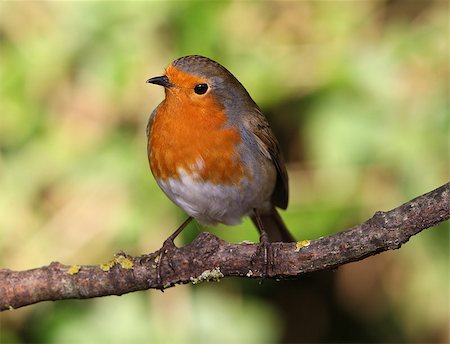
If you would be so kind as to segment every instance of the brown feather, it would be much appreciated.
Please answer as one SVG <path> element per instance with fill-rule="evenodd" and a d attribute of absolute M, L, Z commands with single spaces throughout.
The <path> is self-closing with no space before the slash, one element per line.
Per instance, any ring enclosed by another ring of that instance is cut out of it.
<path fill-rule="evenodd" d="M 286 209 L 288 204 L 289 191 L 288 186 L 288 177 L 285 165 L 278 142 L 270 128 L 267 120 L 259 108 L 256 108 L 254 113 L 255 115 L 250 117 L 250 126 L 262 153 L 272 160 L 277 170 L 277 176 L 275 188 L 272 197 L 272 203 L 279 208 Z"/>

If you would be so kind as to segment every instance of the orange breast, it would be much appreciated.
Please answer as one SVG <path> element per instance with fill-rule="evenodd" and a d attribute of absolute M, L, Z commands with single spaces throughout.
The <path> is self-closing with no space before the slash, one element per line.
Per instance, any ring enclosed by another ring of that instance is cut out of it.
<path fill-rule="evenodd" d="M 226 127 L 226 116 L 223 108 L 215 102 L 212 96 L 205 97 L 201 106 L 185 100 L 182 95 L 171 93 L 172 91 L 167 91 L 166 98 L 156 113 L 150 130 L 149 149 L 149 159 L 151 168 L 155 177 L 165 180 L 169 178 L 180 179 L 180 170 L 190 174 L 196 179 L 219 184 L 237 184 L 241 180 L 245 173 L 244 167 L 241 162 L 236 149 L 241 140 L 238 130 Z"/>

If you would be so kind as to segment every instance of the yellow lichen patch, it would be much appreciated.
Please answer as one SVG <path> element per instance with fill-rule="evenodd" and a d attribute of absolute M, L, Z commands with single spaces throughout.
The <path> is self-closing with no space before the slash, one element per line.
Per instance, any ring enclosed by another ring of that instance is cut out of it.
<path fill-rule="evenodd" d="M 108 272 L 115 264 L 119 264 L 123 269 L 133 269 L 134 265 L 133 261 L 125 256 L 121 255 L 116 255 L 113 260 L 110 261 L 106 263 L 100 265 L 101 270 Z"/>
<path fill-rule="evenodd" d="M 70 275 L 74 275 L 77 274 L 80 270 L 81 267 L 78 265 L 73 265 L 71 266 L 70 266 L 68 270 L 67 269 L 67 273 Z"/>
<path fill-rule="evenodd" d="M 300 241 L 296 243 L 296 247 L 295 252 L 299 252 L 302 247 L 305 247 L 310 245 L 310 241 L 308 240 L 303 240 L 301 241 Z"/>
<path fill-rule="evenodd" d="M 156 255 L 154 259 L 153 258 L 153 262 L 156 264 L 152 264 L 150 267 L 153 269 L 156 269 L 157 267 L 158 261 L 159 263 L 160 256 L 158 255 Z"/>
<path fill-rule="evenodd" d="M 134 264 L 132 260 L 124 256 L 120 255 L 118 256 L 116 256 L 114 261 L 118 264 L 124 269 L 132 269 L 134 268 Z"/>
<path fill-rule="evenodd" d="M 112 260 L 108 262 L 100 265 L 100 269 L 106 272 L 107 272 L 114 266 L 115 262 L 116 261 Z"/>
<path fill-rule="evenodd" d="M 205 281 L 209 282 L 210 281 L 219 282 L 222 277 L 224 277 L 224 276 L 221 272 L 219 267 L 217 267 L 212 270 L 206 270 L 201 273 L 201 275 L 195 278 L 193 277 L 190 278 L 192 284 L 197 284 L 202 282 Z"/>

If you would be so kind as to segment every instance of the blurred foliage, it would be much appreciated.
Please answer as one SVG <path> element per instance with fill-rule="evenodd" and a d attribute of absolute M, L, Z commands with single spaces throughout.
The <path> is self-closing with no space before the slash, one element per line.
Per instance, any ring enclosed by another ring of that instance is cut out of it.
<path fill-rule="evenodd" d="M 202 54 L 221 62 L 238 77 L 266 113 L 282 145 L 289 164 L 291 195 L 290 208 L 282 215 L 297 237 L 310 239 L 336 232 L 363 221 L 376 210 L 387 210 L 448 181 L 449 75 L 448 1 L 387 1 L 209 2 L 0 2 L 0 261 L 3 268 L 26 269 L 44 265 L 54 260 L 70 264 L 92 264 L 105 262 L 119 249 L 135 255 L 157 250 L 169 234 L 186 216 L 163 195 L 151 176 L 146 158 L 145 125 L 150 112 L 163 98 L 162 90 L 145 84 L 145 79 L 159 74 L 168 63 L 181 55 Z M 0 342 L 160 343 L 363 342 L 449 342 L 449 236 L 447 224 L 417 235 L 405 247 L 335 270 L 287 282 L 226 280 L 217 285 L 179 286 L 162 294 L 153 291 L 100 299 L 39 304 L 0 315 Z M 241 226 L 210 229 L 227 241 L 257 240 L 256 233 L 248 219 Z M 187 244 L 202 228 L 194 223 L 181 240 Z"/>

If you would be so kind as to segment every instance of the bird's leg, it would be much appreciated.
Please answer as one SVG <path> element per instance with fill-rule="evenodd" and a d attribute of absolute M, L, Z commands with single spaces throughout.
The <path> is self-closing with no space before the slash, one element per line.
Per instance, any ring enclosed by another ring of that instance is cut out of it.
<path fill-rule="evenodd" d="M 260 244 L 257 251 L 257 256 L 261 255 L 261 249 L 262 251 L 264 266 L 263 278 L 269 276 L 269 269 L 273 264 L 273 256 L 272 247 L 269 241 L 268 235 L 264 228 L 262 221 L 259 214 L 258 210 L 254 209 L 254 217 L 256 221 L 256 224 L 260 233 Z"/>
<path fill-rule="evenodd" d="M 162 260 L 165 255 L 168 251 L 170 249 L 174 248 L 175 246 L 174 241 L 175 239 L 184 229 L 192 220 L 192 217 L 189 216 L 177 229 L 177 230 L 164 241 L 163 245 L 159 251 L 158 257 L 158 261 L 156 262 L 157 278 L 157 283 L 161 290 L 165 289 L 164 288 L 162 284 L 161 269 Z M 171 265 L 170 263 L 169 261 L 169 265 Z"/>

